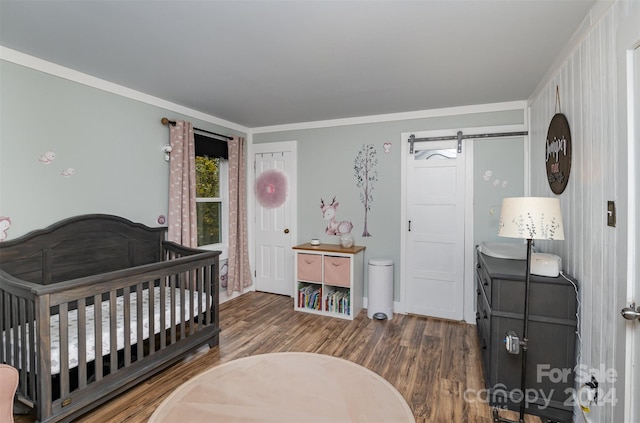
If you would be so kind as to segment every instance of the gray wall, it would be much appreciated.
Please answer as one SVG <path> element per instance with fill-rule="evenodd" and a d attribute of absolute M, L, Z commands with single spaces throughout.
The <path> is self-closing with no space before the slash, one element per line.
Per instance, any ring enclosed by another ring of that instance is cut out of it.
<path fill-rule="evenodd" d="M 323 221 L 320 206 L 320 199 L 330 203 L 334 195 L 339 203 L 337 214 L 338 220 L 351 220 L 354 225 L 353 233 L 357 244 L 366 246 L 365 262 L 372 258 L 389 258 L 394 260 L 394 299 L 399 302 L 400 296 L 399 271 L 401 243 L 400 229 L 401 193 L 401 144 L 400 133 L 513 124 L 522 124 L 524 120 L 523 109 L 466 114 L 418 119 L 262 133 L 258 129 L 253 136 L 253 143 L 298 141 L 298 226 L 297 243 L 303 243 L 312 238 L 319 238 L 326 243 L 339 243 L 338 237 L 325 235 L 324 231 L 327 222 Z M 361 191 L 356 185 L 354 161 L 361 148 L 371 143 L 376 148 L 378 180 L 374 183 L 373 200 L 368 216 L 368 230 L 372 237 L 363 237 L 364 207 L 360 200 Z M 503 142 L 495 143 L 488 141 L 479 143 L 479 150 L 488 149 L 484 160 L 488 163 L 506 157 L 514 150 L 517 156 L 508 158 L 513 167 L 509 169 L 509 174 L 515 170 L 516 175 L 510 176 L 514 186 L 519 185 L 522 193 L 523 144 L 513 143 L 507 151 L 503 151 Z M 490 202 L 500 204 L 495 195 L 506 191 L 501 188 L 478 187 L 483 197 L 492 198 Z M 383 144 L 389 142 L 392 146 L 389 154 L 384 152 Z M 481 213 L 487 213 L 484 205 Z M 493 194 L 485 195 L 485 190 Z"/>
<path fill-rule="evenodd" d="M 168 142 L 168 128 L 160 123 L 160 118 L 185 119 L 193 122 L 196 127 L 229 134 L 233 131 L 161 108 L 107 92 L 9 62 L 0 59 L 0 216 L 9 217 L 12 224 L 7 233 L 7 239 L 12 239 L 35 229 L 44 227 L 63 218 L 86 213 L 107 213 L 117 215 L 152 226 L 157 226 L 157 216 L 167 214 L 168 190 L 168 163 L 164 160 L 161 147 Z M 40 156 L 51 150 L 57 155 L 50 164 L 44 165 L 39 160 Z M 70 178 L 60 175 L 67 168 L 76 169 Z"/>
<path fill-rule="evenodd" d="M 522 196 L 524 192 L 524 137 L 517 138 L 483 139 L 474 140 L 474 170 L 473 174 L 474 190 L 474 232 L 475 246 L 483 241 L 496 242 L 519 242 L 518 240 L 498 237 L 498 223 L 501 211 L 502 198 Z"/>
<path fill-rule="evenodd" d="M 630 373 L 625 371 L 624 360 L 625 321 L 618 314 L 626 302 L 627 218 L 637 219 L 637 216 L 627 216 L 627 152 L 625 55 L 640 39 L 640 2 L 617 1 L 603 18 L 593 23 L 576 49 L 566 57 L 555 75 L 545 82 L 539 94 L 531 98 L 531 195 L 555 197 L 547 184 L 544 157 L 546 136 L 550 122 L 555 112 L 557 85 L 561 102 L 561 112 L 567 117 L 572 137 L 572 164 L 567 188 L 559 196 L 565 229 L 565 240 L 541 243 L 543 250 L 561 255 L 564 271 L 577 278 L 581 289 L 581 304 L 579 364 L 584 365 L 589 376 L 593 374 L 599 378 L 602 398 L 589 414 L 590 421 L 605 422 L 621 422 L 624 405 L 624 377 Z M 617 228 L 608 227 L 606 223 L 606 204 L 608 200 L 616 201 L 618 216 Z M 617 371 L 616 382 L 606 380 L 599 369 Z M 579 408 L 575 406 L 577 423 L 584 421 Z"/>

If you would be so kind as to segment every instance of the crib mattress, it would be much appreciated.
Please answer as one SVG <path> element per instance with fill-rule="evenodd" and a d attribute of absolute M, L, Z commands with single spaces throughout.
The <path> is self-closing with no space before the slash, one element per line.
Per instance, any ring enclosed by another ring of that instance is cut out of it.
<path fill-rule="evenodd" d="M 170 287 L 165 287 L 165 327 L 161 329 L 160 320 L 160 288 L 155 286 L 153 295 L 154 305 L 154 330 L 156 334 L 171 327 L 171 297 L 175 294 L 175 309 L 176 321 L 180 322 L 181 312 L 180 292 L 177 288 L 172 291 Z M 68 365 L 70 369 L 78 366 L 79 351 L 78 320 L 78 310 L 68 311 Z M 60 373 L 60 345 L 59 314 L 50 317 L 51 344 L 51 375 Z M 95 318 L 94 305 L 85 307 L 86 323 L 86 362 L 92 361 L 96 358 L 95 327 Z M 111 350 L 110 333 L 110 302 L 104 300 L 101 304 L 102 312 L 102 355 L 109 354 Z M 124 296 L 119 296 L 116 301 L 117 329 L 117 350 L 124 348 L 125 321 L 124 316 Z M 137 329 L 137 296 L 135 292 L 130 294 L 130 344 L 134 346 L 138 342 Z M 142 292 L 142 311 L 143 317 L 142 336 L 145 340 L 149 338 L 149 290 L 145 288 Z M 185 291 L 184 321 L 190 320 L 190 302 L 198 303 L 198 292 L 194 292 L 190 299 L 189 291 Z M 206 295 L 202 295 L 202 311 L 206 310 Z M 18 357 L 21 357 L 21 350 L 18 348 Z M 198 312 L 197 303 L 194 312 Z M 17 344 L 22 347 L 22 341 Z"/>

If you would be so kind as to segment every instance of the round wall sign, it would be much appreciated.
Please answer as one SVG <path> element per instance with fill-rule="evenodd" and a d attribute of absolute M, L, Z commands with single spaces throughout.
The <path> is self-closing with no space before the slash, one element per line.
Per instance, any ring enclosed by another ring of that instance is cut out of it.
<path fill-rule="evenodd" d="M 558 113 L 553 116 L 550 123 L 546 140 L 545 151 L 546 170 L 549 185 L 551 189 L 555 194 L 559 194 L 563 192 L 567 185 L 571 168 L 571 135 L 569 125 L 565 115 Z"/>

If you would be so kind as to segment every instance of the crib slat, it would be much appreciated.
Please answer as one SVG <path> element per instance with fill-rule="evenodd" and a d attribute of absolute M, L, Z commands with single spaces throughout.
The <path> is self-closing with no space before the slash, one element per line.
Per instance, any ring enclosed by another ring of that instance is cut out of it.
<path fill-rule="evenodd" d="M 220 308 L 219 293 L 219 259 L 216 255 L 214 265 L 211 266 L 212 270 L 212 274 L 211 287 L 212 291 L 211 295 L 213 299 L 214 303 L 212 304 L 213 312 L 213 316 L 211 322 L 215 328 L 219 328 L 219 322 L 220 324 L 219 315 Z"/>
<path fill-rule="evenodd" d="M 19 381 L 25 381 L 28 375 L 26 363 L 29 361 L 28 352 L 26 347 L 27 333 L 27 307 L 28 303 L 25 298 L 20 298 L 19 303 L 19 308 L 20 318 L 18 323 L 21 329 L 21 345 L 20 349 L 21 353 L 20 362 L 20 374 Z"/>
<path fill-rule="evenodd" d="M 211 290 L 212 272 L 212 266 L 205 266 L 205 282 L 206 304 L 207 306 L 205 311 L 206 315 L 205 316 L 205 320 L 204 324 L 206 325 L 210 324 L 211 320 L 212 296 Z"/>
<path fill-rule="evenodd" d="M 186 271 L 179 274 L 180 281 L 179 285 L 180 291 L 180 313 L 179 317 L 180 325 L 180 339 L 185 339 L 185 305 L 186 307 L 185 300 L 185 291 L 188 280 L 185 276 Z"/>
<path fill-rule="evenodd" d="M 143 326 L 144 317 L 143 314 L 143 298 L 142 291 L 143 283 L 138 283 L 136 286 L 136 300 L 137 314 L 136 312 L 137 320 L 137 332 L 136 336 L 137 350 L 137 359 L 140 360 L 144 357 Z"/>
<path fill-rule="evenodd" d="M 167 347 L 166 341 L 166 277 L 163 281 L 158 280 L 160 288 L 160 334 L 160 349 L 163 349 Z"/>
<path fill-rule="evenodd" d="M 5 363 L 9 363 L 9 347 L 11 344 L 9 340 L 9 334 L 8 330 L 10 321 L 8 317 L 9 309 L 8 301 L 9 295 L 6 291 L 0 291 L 0 302 L 3 306 L 3 310 L 0 313 L 0 330 L 4 335 L 2 339 L 0 339 L 3 342 L 0 346 L 0 361 Z"/>
<path fill-rule="evenodd" d="M 63 399 L 68 396 L 70 387 L 69 384 L 69 364 L 68 360 L 69 356 L 69 345 L 68 322 L 68 303 L 63 303 L 59 305 L 59 343 L 60 341 L 59 350 L 59 357 L 60 375 L 59 373 L 61 398 Z"/>
<path fill-rule="evenodd" d="M 28 342 L 31 347 L 29 355 L 29 368 L 31 371 L 29 372 L 28 385 L 24 391 L 25 397 L 29 392 L 32 399 L 37 400 L 38 393 L 36 387 L 36 356 L 39 347 L 36 343 L 36 339 L 35 335 L 36 331 L 35 316 L 35 303 L 29 300 L 27 312 L 27 319 L 29 330 Z M 26 345 L 22 346 L 26 349 Z"/>
<path fill-rule="evenodd" d="M 176 290 L 176 281 L 177 275 L 171 275 L 170 278 L 171 297 L 170 301 L 171 327 L 170 326 L 171 342 L 172 344 L 176 342 L 176 312 L 175 308 L 177 291 Z"/>
<path fill-rule="evenodd" d="M 149 354 L 151 355 L 155 353 L 155 305 L 155 299 L 153 283 L 149 282 L 148 293 L 148 316 L 147 316 L 149 324 Z"/>
<path fill-rule="evenodd" d="M 94 322 L 95 344 L 95 380 L 98 381 L 102 380 L 103 376 L 103 365 L 102 338 L 102 296 L 99 294 L 93 296 L 94 304 Z"/>
<path fill-rule="evenodd" d="M 189 289 L 189 311 L 188 309 L 189 315 L 189 335 L 193 335 L 194 331 L 194 315 L 196 304 L 194 304 L 194 288 L 196 288 L 197 280 L 197 272 L 194 270 L 187 272 L 189 283 L 188 285 Z"/>
<path fill-rule="evenodd" d="M 16 295 L 11 295 L 11 311 L 10 309 L 11 317 L 11 322 L 15 322 L 11 330 L 12 336 L 13 349 L 11 363 L 14 367 L 18 367 L 18 364 L 20 348 L 18 340 L 19 338 L 18 313 L 18 299 Z"/>
<path fill-rule="evenodd" d="M 87 327 L 86 322 L 86 298 L 78 299 L 77 305 L 78 327 L 78 385 L 80 389 L 84 388 L 87 383 L 87 363 L 86 346 L 87 342 L 86 331 Z"/>
<path fill-rule="evenodd" d="M 202 302 L 203 298 L 204 282 L 204 275 L 203 268 L 197 268 L 197 280 L 198 285 L 197 289 L 198 295 L 197 299 L 198 303 L 198 327 L 200 330 L 202 325 L 204 316 L 203 315 L 203 309 Z"/>
<path fill-rule="evenodd" d="M 124 308 L 123 312 L 124 316 L 124 366 L 126 367 L 131 364 L 131 325 L 131 315 L 130 311 L 131 305 L 131 294 L 128 288 L 123 292 L 124 304 Z"/>
<path fill-rule="evenodd" d="M 4 319 L 4 310 L 7 308 L 4 302 L 4 290 L 0 289 L 0 334 L 3 336 L 0 336 L 0 362 L 5 363 L 7 362 L 5 358 L 5 345 L 8 344 L 8 340 L 6 340 L 6 335 Z"/>
<path fill-rule="evenodd" d="M 118 317 L 117 308 L 117 294 L 116 290 L 110 290 L 109 295 L 109 308 L 110 342 L 109 347 L 110 345 L 110 374 L 112 374 L 116 371 L 118 367 L 117 358 L 117 315 Z"/>

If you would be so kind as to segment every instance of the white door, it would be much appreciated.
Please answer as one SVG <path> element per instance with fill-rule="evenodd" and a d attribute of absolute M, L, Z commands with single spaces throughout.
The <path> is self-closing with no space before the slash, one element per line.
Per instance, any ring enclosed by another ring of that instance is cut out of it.
<path fill-rule="evenodd" d="M 406 301 L 406 311 L 410 313 L 462 321 L 463 315 L 464 245 L 464 153 L 457 153 L 457 141 L 433 141 L 416 143 L 414 154 L 407 159 L 407 215 L 409 219 L 406 250 L 407 254 L 406 262 L 407 276 Z"/>
<path fill-rule="evenodd" d="M 256 194 L 255 205 L 255 280 L 256 290 L 265 292 L 293 296 L 293 253 L 292 249 L 295 236 L 294 231 L 295 219 L 292 210 L 295 206 L 295 143 L 273 143 L 271 144 L 258 144 L 254 146 L 255 173 L 256 182 L 265 171 L 276 170 L 285 175 L 287 190 L 286 199 L 282 205 L 274 207 L 267 201 L 260 201 Z M 278 183 L 273 189 L 283 189 Z"/>

